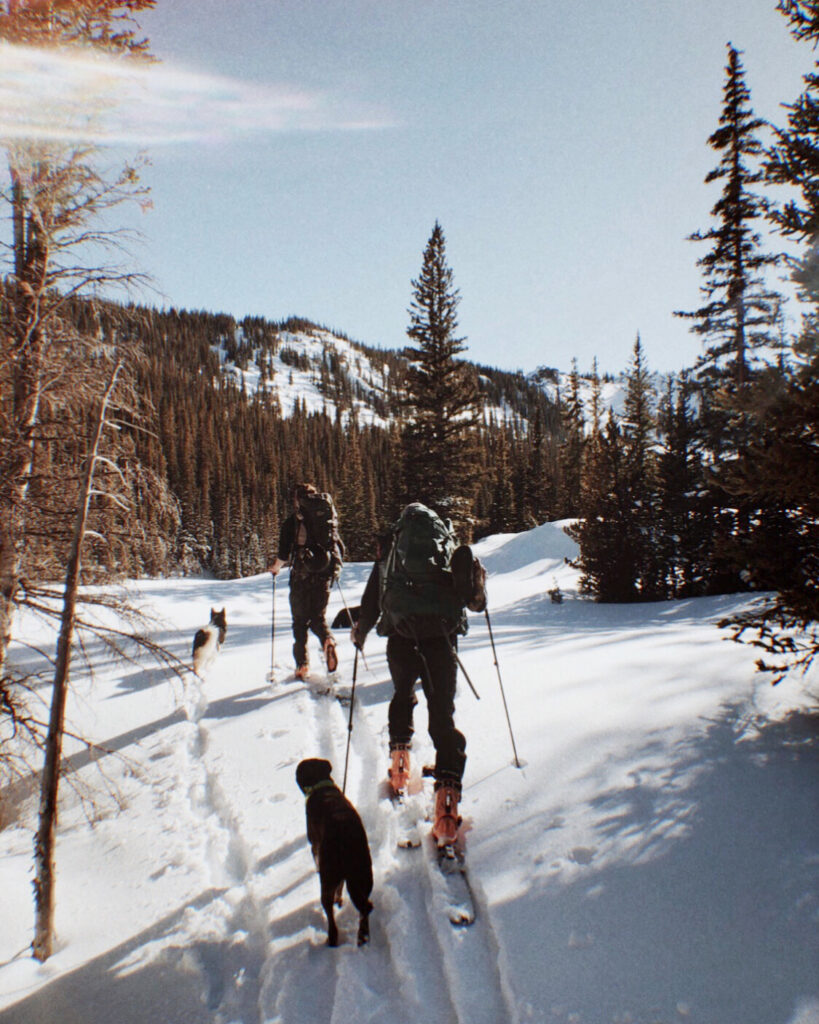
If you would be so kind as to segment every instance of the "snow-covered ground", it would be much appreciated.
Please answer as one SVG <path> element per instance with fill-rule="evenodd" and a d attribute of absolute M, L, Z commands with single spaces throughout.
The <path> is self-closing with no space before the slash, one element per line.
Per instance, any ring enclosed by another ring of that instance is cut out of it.
<path fill-rule="evenodd" d="M 348 341 L 323 328 L 316 328 L 309 332 L 280 332 L 280 347 L 271 359 L 272 379 L 268 381 L 269 393 L 278 400 L 282 415 L 287 418 L 292 415 L 297 401 L 308 414 L 324 412 L 332 418 L 336 415 L 337 407 L 331 396 L 323 392 L 321 386 L 321 369 L 323 360 L 331 355 L 344 368 L 352 387 L 371 397 L 384 390 L 386 383 L 385 374 L 373 366 L 365 354 Z M 261 385 L 261 373 L 255 361 L 256 352 L 244 370 L 227 361 L 224 347 L 220 345 L 217 350 L 224 365 L 249 394 L 255 393 Z M 377 415 L 367 400 L 357 397 L 352 402 L 359 426 L 374 425 L 384 428 L 388 426 L 387 420 Z M 309 368 L 305 369 L 289 364 L 282 359 L 282 350 L 304 362 Z M 244 339 L 240 331 L 239 340 Z"/>
<path fill-rule="evenodd" d="M 391 690 L 382 640 L 371 635 L 358 674 L 347 789 L 368 830 L 375 871 L 371 945 L 355 947 L 356 914 L 348 903 L 338 916 L 344 944 L 329 950 L 294 768 L 303 756 L 328 756 L 342 781 L 349 711 L 325 689 L 320 670 L 308 685 L 291 680 L 286 576 L 275 588 L 277 682 L 265 682 L 271 663 L 271 577 L 228 582 L 177 579 L 132 586 L 156 617 L 156 638 L 186 658 L 195 628 L 207 621 L 210 607 L 227 607 L 228 638 L 206 681 L 174 678 L 161 668 L 101 661 L 94 682 L 77 673 L 69 706 L 69 727 L 105 748 L 96 762 L 72 739 L 65 744 L 76 786 L 64 786 L 57 854 L 57 953 L 42 967 L 30 959 L 33 797 L 21 801 L 17 820 L 0 833 L 0 1020 L 5 1024 L 359 1024 L 816 1024 L 819 1020 L 816 674 L 772 687 L 754 672 L 754 652 L 725 641 L 713 623 L 742 602 L 729 597 L 635 606 L 600 606 L 576 596 L 576 574 L 563 560 L 573 547 L 556 523 L 523 534 L 493 537 L 477 547 L 488 568 L 492 625 L 521 768 L 516 768 L 484 617 L 475 615 L 459 652 L 481 699 L 461 685 L 456 719 L 469 740 L 464 799 L 467 856 L 478 899 L 478 917 L 471 929 L 455 930 L 441 913 L 435 874 L 424 849 L 396 849 L 396 815 L 378 790 L 386 769 L 386 712 Z M 351 565 L 332 596 L 331 613 L 359 600 L 369 566 Z M 432 759 L 423 697 L 417 711 L 414 763 Z M 354 649 L 342 635 L 337 691 L 350 693 Z M 546 594 L 557 582 L 566 599 L 555 605 Z M 35 658 L 30 648 L 16 647 L 18 665 Z M 26 622 L 34 643 L 52 641 Z"/>

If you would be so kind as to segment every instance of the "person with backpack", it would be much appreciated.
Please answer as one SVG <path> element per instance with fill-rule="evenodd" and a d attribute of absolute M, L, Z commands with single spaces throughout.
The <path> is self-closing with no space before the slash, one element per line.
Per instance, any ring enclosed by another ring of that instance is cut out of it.
<path fill-rule="evenodd" d="M 312 483 L 300 483 L 293 490 L 293 512 L 282 524 L 277 555 L 268 569 L 275 577 L 286 564 L 290 564 L 290 602 L 294 640 L 293 649 L 297 678 L 305 679 L 309 671 L 309 657 L 307 647 L 308 631 L 312 631 L 320 641 L 328 673 L 336 672 L 338 664 L 335 640 L 327 624 L 326 611 L 332 585 L 338 577 L 343 562 L 344 548 L 338 530 L 338 517 L 331 495 L 319 492 Z"/>
<path fill-rule="evenodd" d="M 418 501 L 406 506 L 396 524 L 378 542 L 377 558 L 365 588 L 358 619 L 351 632 L 352 641 L 360 650 L 374 625 L 379 635 L 387 636 L 387 660 L 395 690 L 388 711 L 390 758 L 388 777 L 394 794 L 404 792 L 409 772 L 416 684 L 420 681 L 427 703 L 429 733 L 436 751 L 433 834 L 440 847 L 455 843 L 460 823 L 458 808 L 466 759 L 466 740 L 453 721 L 458 662 L 456 653 L 457 637 L 467 632 L 465 608 L 480 612 L 486 607 L 485 570 L 467 546 L 457 547 L 450 524 Z"/>

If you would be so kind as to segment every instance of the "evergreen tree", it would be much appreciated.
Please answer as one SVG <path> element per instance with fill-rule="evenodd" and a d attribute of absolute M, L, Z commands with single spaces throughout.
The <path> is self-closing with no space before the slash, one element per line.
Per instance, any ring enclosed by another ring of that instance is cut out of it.
<path fill-rule="evenodd" d="M 760 661 L 759 666 L 774 673 L 774 681 L 779 681 L 790 667 L 807 669 L 819 652 L 819 458 L 815 437 L 819 434 L 819 335 L 814 320 L 809 319 L 795 349 L 800 361 L 779 387 L 770 386 L 755 397 L 766 404 L 754 406 L 760 412 L 758 432 L 732 470 L 729 483 L 734 493 L 742 498 L 751 495 L 760 508 L 747 547 L 748 572 L 756 586 L 776 589 L 775 596 L 732 620 L 720 624 L 733 627 L 735 638 L 749 641 L 775 658 L 773 662 Z"/>
<path fill-rule="evenodd" d="M 374 544 L 376 529 L 372 505 L 372 493 L 364 476 L 360 434 L 355 416 L 352 416 L 347 433 L 347 450 L 341 473 L 341 484 L 337 499 L 341 533 L 345 546 L 347 560 L 353 562 L 371 560 L 375 555 Z"/>
<path fill-rule="evenodd" d="M 626 451 L 620 427 L 611 411 L 603 431 L 592 434 L 585 449 L 579 520 L 565 531 L 579 544 L 580 552 L 574 565 L 581 570 L 580 589 L 603 602 L 630 602 L 638 599 L 639 562 L 637 529 L 633 520 Z"/>
<path fill-rule="evenodd" d="M 819 59 L 814 64 L 814 70 L 804 76 L 805 89 L 795 103 L 786 106 L 789 121 L 784 129 L 775 129 L 775 142 L 767 154 L 766 169 L 769 180 L 777 184 L 783 184 L 796 189 L 799 195 L 792 198 L 781 207 L 770 210 L 770 216 L 783 234 L 808 241 L 813 252 L 819 239 Z M 776 8 L 788 18 L 794 38 L 812 43 L 814 51 L 819 44 L 819 3 L 815 0 L 779 0 Z"/>
<path fill-rule="evenodd" d="M 699 376 L 704 381 L 717 384 L 730 380 L 736 388 L 743 386 L 749 378 L 754 350 L 769 343 L 777 312 L 775 296 L 763 286 L 763 268 L 776 264 L 780 257 L 762 251 L 757 224 L 765 218 L 768 203 L 752 190 L 765 178 L 760 164 L 763 148 L 757 134 L 766 122 L 754 116 L 739 51 L 728 43 L 728 59 L 719 126 L 707 141 L 720 156 L 719 164 L 706 176 L 705 182 L 723 181 L 722 193 L 711 211 L 716 223 L 705 232 L 697 231 L 689 237 L 695 242 L 711 242 L 711 248 L 697 263 L 703 268 L 705 304 L 695 311 L 676 314 L 694 320 L 693 331 L 703 336 L 706 348 L 699 362 Z"/>
<path fill-rule="evenodd" d="M 757 133 L 765 123 L 753 114 L 739 52 L 729 43 L 720 125 L 707 141 L 720 155 L 718 166 L 707 175 L 706 182 L 723 181 L 722 192 L 712 211 L 716 223 L 707 231 L 693 234 L 691 240 L 712 242 L 710 250 L 697 263 L 703 268 L 705 305 L 693 312 L 678 314 L 694 320 L 693 330 L 704 337 L 705 350 L 697 365 L 695 379 L 699 387 L 697 438 L 704 475 L 699 514 L 700 538 L 707 541 L 709 552 L 700 551 L 702 584 L 712 593 L 730 592 L 746 588 L 745 551 L 753 522 L 753 502 L 739 502 L 731 494 L 726 476 L 739 454 L 745 450 L 754 427 L 747 413 L 747 390 L 761 371 L 760 351 L 773 348 L 780 308 L 780 297 L 765 287 L 764 270 L 780 262 L 780 255 L 763 252 L 759 230 L 769 210 L 769 203 L 754 190 L 764 179 L 761 163 L 763 148 Z"/>
<path fill-rule="evenodd" d="M 691 388 L 686 376 L 677 384 L 670 376 L 664 400 L 660 404 L 658 423 L 661 445 L 657 461 L 658 513 L 662 518 L 661 559 L 665 596 L 669 598 L 688 597 L 704 592 L 710 546 L 710 520 L 705 518 L 701 506 L 703 494 L 703 473 L 695 440 L 696 428 L 690 408 Z"/>
<path fill-rule="evenodd" d="M 444 234 L 437 221 L 424 252 L 420 277 L 413 281 L 414 297 L 409 309 L 410 323 L 407 333 L 413 344 L 404 351 L 411 363 L 407 372 L 405 405 L 406 421 L 402 436 L 402 472 L 406 499 L 421 501 L 448 517 L 467 534 L 471 533 L 477 474 L 478 443 L 478 393 L 474 370 L 456 357 L 466 349 L 462 338 L 456 337 L 459 294 L 453 283 L 453 273 L 447 263 Z"/>
<path fill-rule="evenodd" d="M 726 475 L 726 487 L 745 501 L 751 494 L 762 507 L 748 546 L 748 572 L 756 585 L 776 588 L 776 594 L 745 613 L 721 624 L 733 628 L 735 638 L 756 645 L 774 660 L 757 662 L 778 681 L 793 666 L 806 670 L 819 653 L 819 457 L 816 442 L 819 425 L 819 61 L 814 61 L 813 70 L 804 76 L 805 90 L 788 111 L 787 127 L 776 131 L 775 143 L 768 155 L 767 171 L 771 180 L 797 192 L 783 207 L 771 211 L 771 218 L 782 234 L 805 242 L 805 248 L 794 275 L 805 310 L 801 331 L 793 346 L 793 364 L 781 367 L 747 397 L 744 412 L 756 426 L 747 446 Z M 811 43 L 814 50 L 819 42 L 819 4 L 814 0 L 780 0 L 777 7 L 787 17 L 794 37 Z"/>
<path fill-rule="evenodd" d="M 492 501 L 489 511 L 489 533 L 511 533 L 517 528 L 516 506 L 511 465 L 509 439 L 505 430 L 501 429 L 496 435 L 492 462 L 494 477 L 492 484 Z"/>
<path fill-rule="evenodd" d="M 636 572 L 635 585 L 641 599 L 650 600 L 663 596 L 660 535 L 662 531 L 657 508 L 656 469 L 653 447 L 655 435 L 654 400 L 653 387 L 643 356 L 641 341 L 638 333 L 634 346 L 632 361 L 627 374 L 627 386 L 622 427 L 624 454 L 623 498 L 630 525 Z"/>
<path fill-rule="evenodd" d="M 560 516 L 565 517 L 577 516 L 581 503 L 582 471 L 585 442 L 585 423 L 583 402 L 580 393 L 580 376 L 578 371 L 577 360 L 573 358 L 569 381 L 568 394 L 564 397 L 559 395 L 559 404 L 562 426 L 562 439 L 560 447 L 560 471 L 562 487 Z"/>
<path fill-rule="evenodd" d="M 537 408 L 529 433 L 528 460 L 523 472 L 524 492 L 524 520 L 526 527 L 535 526 L 547 521 L 552 517 L 555 508 L 552 490 L 554 484 L 552 467 L 550 461 L 549 441 L 544 429 L 542 410 Z"/>
<path fill-rule="evenodd" d="M 652 389 L 638 336 L 627 378 L 624 422 L 618 424 L 611 410 L 604 430 L 599 430 L 599 398 L 597 385 L 593 390 L 592 428 L 584 447 L 580 509 L 581 521 L 569 531 L 581 546 L 577 563 L 582 572 L 581 588 L 603 601 L 653 600 L 662 595 L 661 528 L 657 521 L 655 470 L 653 453 L 654 421 L 652 409 Z"/>

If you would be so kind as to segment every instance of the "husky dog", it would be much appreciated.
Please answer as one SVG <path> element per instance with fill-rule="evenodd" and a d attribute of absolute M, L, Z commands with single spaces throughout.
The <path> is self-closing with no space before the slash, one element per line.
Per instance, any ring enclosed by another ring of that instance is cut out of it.
<path fill-rule="evenodd" d="M 208 625 L 197 630 L 193 642 L 192 655 L 194 672 L 200 677 L 209 668 L 219 651 L 225 639 L 227 628 L 225 608 L 218 612 L 212 608 L 210 614 L 210 621 Z"/>
<path fill-rule="evenodd" d="M 296 781 L 306 798 L 307 835 L 320 877 L 321 903 L 327 919 L 328 933 L 327 941 L 330 946 L 338 945 L 339 937 L 333 910 L 334 904 L 341 906 L 343 886 L 346 882 L 349 895 L 359 914 L 358 945 L 364 945 L 369 939 L 369 915 L 373 908 L 369 898 L 373 887 L 371 856 L 365 830 L 357 811 L 331 779 L 331 763 L 323 759 L 311 758 L 300 762 L 296 771 Z"/>

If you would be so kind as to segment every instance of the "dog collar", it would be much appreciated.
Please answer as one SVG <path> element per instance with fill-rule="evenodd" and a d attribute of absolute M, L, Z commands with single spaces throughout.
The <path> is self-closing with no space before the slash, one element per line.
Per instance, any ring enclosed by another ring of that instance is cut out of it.
<path fill-rule="evenodd" d="M 314 785 L 304 789 L 305 799 L 308 799 L 317 790 L 324 787 L 335 787 L 335 783 L 330 779 L 323 779 Z"/>

